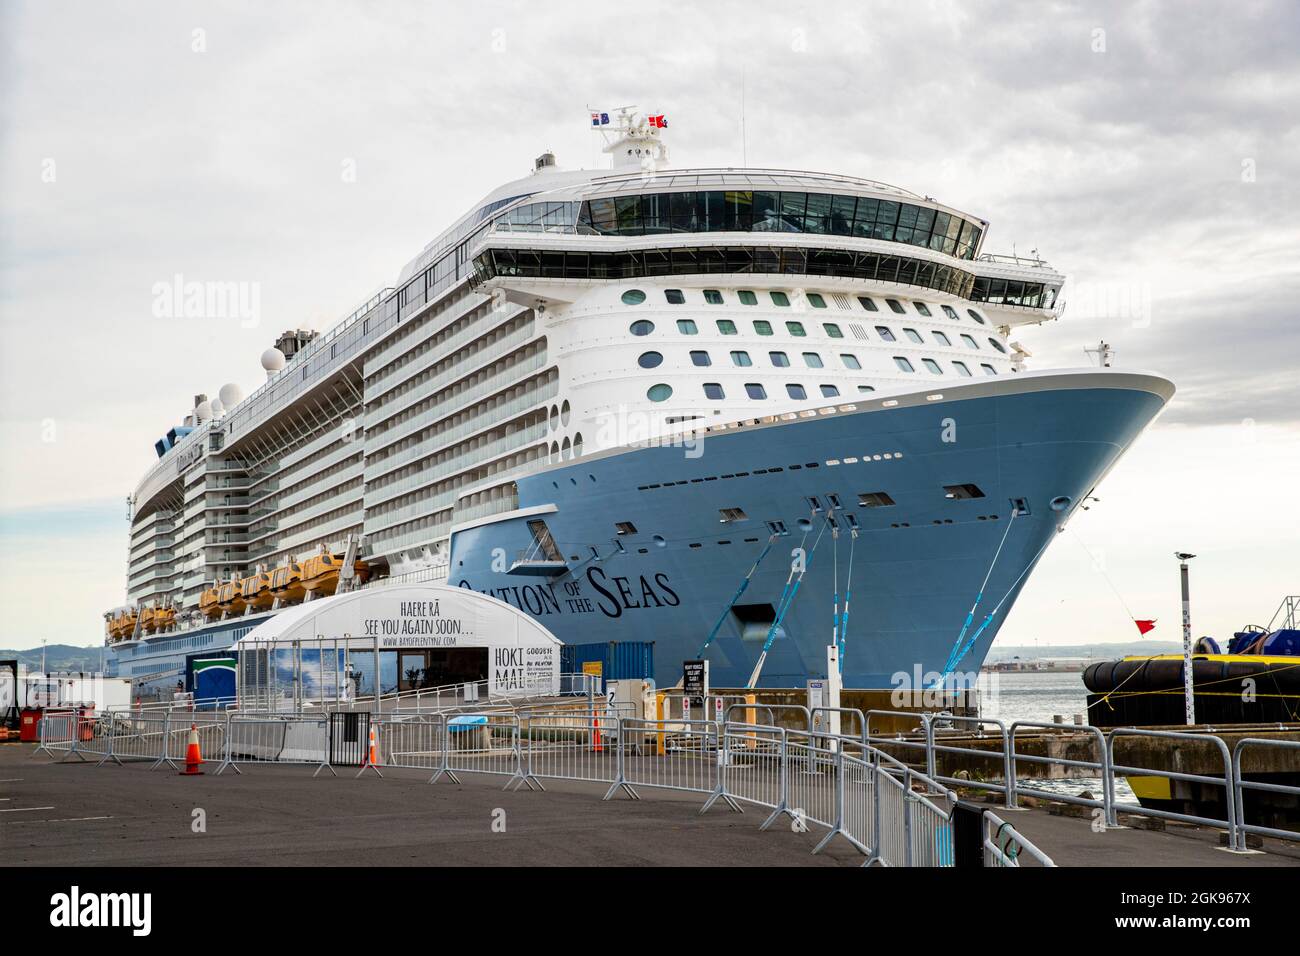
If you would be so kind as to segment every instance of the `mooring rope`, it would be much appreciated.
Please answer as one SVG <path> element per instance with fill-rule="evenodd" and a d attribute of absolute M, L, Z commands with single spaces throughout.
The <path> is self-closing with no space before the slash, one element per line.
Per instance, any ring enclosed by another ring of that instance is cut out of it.
<path fill-rule="evenodd" d="M 771 550 L 777 535 L 772 534 L 747 574 L 743 579 L 737 590 L 709 633 L 696 658 L 702 658 L 716 636 L 728 615 L 748 586 L 755 572 L 763 560 Z"/>
<path fill-rule="evenodd" d="M 856 528 L 851 528 L 850 546 L 844 605 L 840 621 L 839 635 L 837 640 L 838 650 L 838 662 L 840 671 L 842 675 L 846 651 L 847 633 L 853 564 L 855 548 L 858 533 Z"/>
<path fill-rule="evenodd" d="M 943 674 L 944 678 L 951 673 L 958 659 L 957 655 L 967 632 L 973 622 L 975 613 L 983 598 L 985 589 L 1011 530 L 1015 519 L 1018 515 L 1018 509 L 1013 509 L 1006 528 L 987 570 L 976 597 L 968 613 L 946 661 Z"/>
<path fill-rule="evenodd" d="M 950 656 L 950 663 L 946 664 L 944 670 L 935 686 L 940 686 L 970 651 L 998 612 L 1052 541 L 1054 536 L 1047 538 L 1043 544 L 1012 583 L 998 602 L 986 616 L 976 631 L 955 656 Z"/>
<path fill-rule="evenodd" d="M 768 653 L 773 645 L 776 635 L 785 615 L 797 595 L 800 586 L 829 522 L 824 522 L 812 548 L 801 561 L 792 562 L 791 569 L 776 615 L 770 627 L 760 654 L 746 687 L 751 690 L 756 684 Z M 803 557 L 803 547 L 811 527 L 811 523 L 805 531 L 799 550 Z"/>

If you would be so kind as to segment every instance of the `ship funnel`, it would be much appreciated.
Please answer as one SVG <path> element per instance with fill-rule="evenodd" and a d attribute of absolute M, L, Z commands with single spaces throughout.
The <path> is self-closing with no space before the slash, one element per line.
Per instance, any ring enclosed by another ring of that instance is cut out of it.
<path fill-rule="evenodd" d="M 556 167 L 556 158 L 554 152 L 548 151 L 543 153 L 535 159 L 535 163 L 534 172 L 541 172 L 547 169 Z"/>

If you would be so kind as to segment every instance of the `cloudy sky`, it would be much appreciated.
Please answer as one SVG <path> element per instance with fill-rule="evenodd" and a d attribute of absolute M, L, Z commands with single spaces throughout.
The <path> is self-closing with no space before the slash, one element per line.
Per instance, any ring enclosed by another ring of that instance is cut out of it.
<path fill-rule="evenodd" d="M 126 494 L 154 458 L 153 443 L 201 393 L 231 381 L 256 386 L 259 354 L 286 327 L 327 328 L 383 283 L 440 230 L 498 184 L 525 174 L 539 151 L 553 148 L 562 166 L 600 166 L 586 111 L 632 103 L 666 114 L 675 165 L 751 165 L 840 172 L 897 183 L 992 221 L 987 251 L 1037 251 L 1071 277 L 1063 321 L 1017 333 L 1035 368 L 1082 365 L 1100 337 L 1115 345 L 1117 366 L 1163 372 L 1180 386 L 1176 400 L 1049 551 L 999 637 L 999 644 L 1132 639 L 1127 613 L 1160 619 L 1154 637 L 1179 637 L 1176 549 L 1194 550 L 1194 630 L 1224 636 L 1243 623 L 1266 623 L 1284 593 L 1300 593 L 1300 376 L 1300 9 L 1289 3 L 819 3 L 804 12 L 787 3 L 364 3 L 0 2 L 0 608 L 0 646 L 99 642 L 101 611 L 124 600 Z M 181 274 L 188 280 L 256 283 L 260 322 L 155 317 L 152 288 Z"/>

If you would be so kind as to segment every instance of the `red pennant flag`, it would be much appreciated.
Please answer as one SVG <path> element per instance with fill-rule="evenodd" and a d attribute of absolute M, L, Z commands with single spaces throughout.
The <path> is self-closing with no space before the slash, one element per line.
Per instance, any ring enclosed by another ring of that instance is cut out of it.
<path fill-rule="evenodd" d="M 1154 619 L 1150 620 L 1135 620 L 1134 622 L 1138 629 L 1141 636 L 1144 635 L 1155 628 L 1156 622 Z"/>

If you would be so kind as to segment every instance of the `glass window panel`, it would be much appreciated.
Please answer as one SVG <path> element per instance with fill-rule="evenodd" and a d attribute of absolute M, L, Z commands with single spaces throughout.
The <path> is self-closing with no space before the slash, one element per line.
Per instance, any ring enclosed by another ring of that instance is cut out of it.
<path fill-rule="evenodd" d="M 734 365 L 738 367 L 749 367 L 753 365 L 752 360 L 747 351 L 733 351 L 730 353 Z"/>
<path fill-rule="evenodd" d="M 771 323 L 765 320 L 757 320 L 753 323 L 756 334 L 763 336 L 771 336 L 773 333 Z"/>
<path fill-rule="evenodd" d="M 787 383 L 786 388 L 789 397 L 798 400 L 802 400 L 807 398 L 806 392 L 803 386 L 799 384 Z"/>
<path fill-rule="evenodd" d="M 649 193 L 641 196 L 641 205 L 643 225 L 645 234 L 662 234 L 670 231 L 671 227 L 669 211 L 669 199 L 668 194 L 661 194 Z"/>
<path fill-rule="evenodd" d="M 807 274 L 807 253 L 805 249 L 788 247 L 781 250 L 781 272 L 788 274 Z"/>
<path fill-rule="evenodd" d="M 832 196 L 828 232 L 838 235 L 847 235 L 851 233 L 856 210 L 857 200 L 855 196 Z"/>
<path fill-rule="evenodd" d="M 641 233 L 642 226 L 639 196 L 626 196 L 624 197 L 616 197 L 615 202 L 617 214 L 617 230 L 620 235 L 636 235 Z"/>
<path fill-rule="evenodd" d="M 727 319 L 717 320 L 717 327 L 720 334 L 725 335 L 734 335 L 738 334 L 738 330 L 734 321 Z"/>
<path fill-rule="evenodd" d="M 819 353 L 813 352 L 804 352 L 803 357 L 806 366 L 810 368 L 823 368 L 823 361 Z"/>

